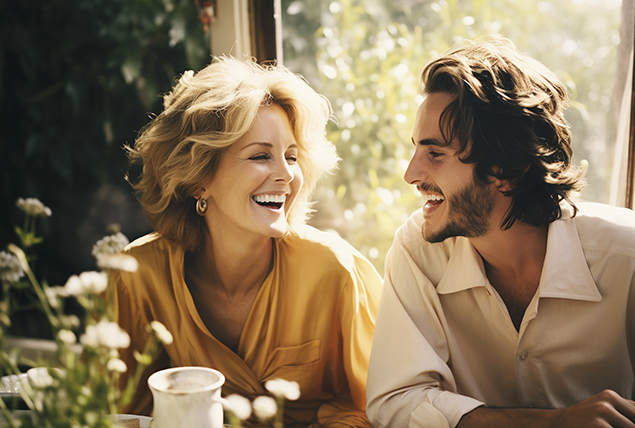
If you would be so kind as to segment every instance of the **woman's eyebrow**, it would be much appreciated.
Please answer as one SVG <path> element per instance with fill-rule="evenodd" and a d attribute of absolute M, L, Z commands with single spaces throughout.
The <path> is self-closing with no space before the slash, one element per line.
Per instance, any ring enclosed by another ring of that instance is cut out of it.
<path fill-rule="evenodd" d="M 262 146 L 268 148 L 273 148 L 273 144 L 272 143 L 264 142 L 253 142 L 240 149 L 240 151 L 241 151 L 245 150 L 254 146 Z M 294 143 L 288 146 L 287 149 L 298 149 L 298 145 Z"/>

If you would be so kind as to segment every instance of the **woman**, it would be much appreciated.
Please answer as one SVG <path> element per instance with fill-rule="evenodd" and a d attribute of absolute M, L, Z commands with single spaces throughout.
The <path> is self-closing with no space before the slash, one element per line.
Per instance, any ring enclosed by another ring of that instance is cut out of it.
<path fill-rule="evenodd" d="M 226 57 L 217 59 L 199 73 L 186 72 L 164 102 L 165 110 L 146 126 L 130 152 L 132 160 L 144 164 L 140 180 L 134 186 L 154 232 L 133 242 L 127 250 L 141 265 L 136 273 L 119 272 L 112 275 L 117 297 L 119 324 L 131 334 L 132 346 L 123 354 L 130 374 L 135 371 L 134 350 L 140 351 L 148 336 L 145 326 L 154 319 L 163 323 L 174 336 L 174 342 L 155 360 L 146 374 L 171 366 L 207 366 L 221 371 L 226 377 L 223 394 L 237 393 L 250 398 L 265 394 L 264 381 L 277 378 L 299 382 L 301 398 L 285 406 L 286 426 L 369 427 L 364 408 L 367 367 L 382 279 L 367 260 L 343 240 L 305 225 L 310 195 L 319 177 L 334 167 L 337 159 L 333 145 L 325 139 L 325 129 L 331 106 L 302 79 L 282 66 L 266 66 Z M 145 414 L 152 412 L 151 394 L 143 379 L 129 412 Z"/>

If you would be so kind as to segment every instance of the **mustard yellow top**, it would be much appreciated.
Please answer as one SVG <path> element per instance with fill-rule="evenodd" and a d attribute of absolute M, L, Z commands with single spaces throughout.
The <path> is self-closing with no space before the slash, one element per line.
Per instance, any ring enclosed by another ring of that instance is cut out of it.
<path fill-rule="evenodd" d="M 139 267 L 136 273 L 116 272 L 113 276 L 118 322 L 131 336 L 131 346 L 121 354 L 128 367 L 128 373 L 134 373 L 136 366 L 132 350 L 142 351 L 148 336 L 146 327 L 152 319 L 162 322 L 174 336 L 174 340 L 149 368 L 130 407 L 125 412 L 149 415 L 152 410 L 151 394 L 146 383 L 147 376 L 158 369 L 174 366 L 204 366 L 220 370 L 226 377 L 222 395 L 237 393 L 251 399 L 267 393 L 263 385 L 269 379 L 280 378 L 300 383 L 301 399 L 285 404 L 285 426 L 370 427 L 364 411 L 367 370 L 376 314 L 381 291 L 382 279 L 367 259 L 338 236 L 306 226 L 299 233 L 275 240 L 273 269 L 260 288 L 241 335 L 237 353 L 233 352 L 210 334 L 200 317 L 184 279 L 184 252 L 182 248 L 157 234 L 150 234 L 131 243 L 126 251 L 138 259 Z"/>

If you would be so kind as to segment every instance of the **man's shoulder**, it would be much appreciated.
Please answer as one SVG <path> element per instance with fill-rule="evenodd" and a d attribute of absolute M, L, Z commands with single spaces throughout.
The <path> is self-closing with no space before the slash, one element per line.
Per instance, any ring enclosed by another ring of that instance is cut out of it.
<path fill-rule="evenodd" d="M 635 224 L 633 224 L 633 219 L 635 219 L 635 211 L 627 208 L 594 202 L 580 202 L 575 205 L 579 208 L 576 217 L 580 218 L 599 219 L 606 223 L 613 223 L 617 225 L 621 225 L 628 228 L 635 229 Z"/>
<path fill-rule="evenodd" d="M 625 208 L 590 202 L 585 202 L 577 204 L 578 211 L 574 219 L 579 236 L 584 247 L 600 251 L 620 252 L 629 255 L 635 254 L 635 211 Z"/>

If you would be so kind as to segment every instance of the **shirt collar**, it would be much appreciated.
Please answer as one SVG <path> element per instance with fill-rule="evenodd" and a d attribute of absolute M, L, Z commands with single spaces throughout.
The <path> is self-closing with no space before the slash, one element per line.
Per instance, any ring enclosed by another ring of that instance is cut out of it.
<path fill-rule="evenodd" d="M 563 213 L 562 218 L 551 223 L 549 227 L 548 235 L 547 250 L 539 287 L 539 297 L 558 298 L 598 302 L 603 300 L 587 265 L 570 207 L 563 205 Z M 490 287 L 486 276 L 482 259 L 466 237 L 457 237 L 451 252 L 445 272 L 437 286 L 437 294 L 449 294 L 477 287 Z"/>
<path fill-rule="evenodd" d="M 566 204 L 563 208 L 562 218 L 551 223 L 548 232 L 547 252 L 543 268 L 539 293 L 539 297 L 546 297 L 599 302 L 602 298 L 587 264 L 574 219 L 572 215 L 572 208 Z"/>

